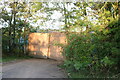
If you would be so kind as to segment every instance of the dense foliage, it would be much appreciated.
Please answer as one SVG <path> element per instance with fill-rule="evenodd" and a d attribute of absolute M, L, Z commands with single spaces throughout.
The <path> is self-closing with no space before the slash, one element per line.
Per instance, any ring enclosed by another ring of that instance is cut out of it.
<path fill-rule="evenodd" d="M 80 30 L 80 32 L 74 33 L 68 32 L 67 36 L 68 42 L 68 43 L 64 48 L 63 54 L 64 54 L 66 59 L 64 65 L 65 69 L 71 74 L 67 74 L 71 77 L 119 77 L 120 73 L 120 67 L 119 69 L 120 63 L 120 58 L 119 60 L 120 54 L 120 35 L 119 37 L 120 29 L 120 19 L 119 14 L 120 12 L 118 6 L 120 3 L 115 2 L 95 3 L 79 3 L 79 2 L 75 4 L 76 6 L 81 8 L 80 10 L 76 10 L 75 12 L 79 11 L 82 12 L 81 14 L 79 13 L 75 13 L 79 16 L 75 16 L 76 17 L 75 24 L 74 23 L 72 29 L 74 29 L 78 26 L 77 30 Z M 91 7 L 92 11 L 91 9 L 92 16 L 87 16 L 86 18 L 87 13 L 84 13 L 83 12 L 83 11 L 87 12 L 86 9 L 86 8 L 91 5 L 92 5 Z M 90 17 L 94 18 L 96 18 L 92 20 L 92 19 L 89 20 Z M 80 15 L 81 18 L 81 15 L 83 19 L 79 18 Z M 85 76 L 80 76 L 83 75 Z M 84 8 L 83 6 L 84 4 Z M 73 23 L 72 21 L 71 23 Z"/>
<path fill-rule="evenodd" d="M 13 37 L 13 30 L 10 31 L 9 27 L 5 28 L 2 28 L 2 48 L 3 56 L 9 55 L 20 56 L 28 54 L 27 51 L 28 40 L 28 36 L 30 32 L 30 27 L 28 23 L 25 23 L 21 21 L 22 22 L 18 22 L 20 23 L 16 25 L 20 27 L 16 27 L 15 30 L 15 38 Z M 11 32 L 12 34 L 8 33 Z"/>
<path fill-rule="evenodd" d="M 79 72 L 83 70 L 84 72 L 87 71 L 88 71 L 88 74 L 84 74 L 87 75 L 89 74 L 89 77 L 93 77 L 100 76 L 104 77 L 108 76 L 111 77 L 115 77 L 115 73 L 116 74 L 120 73 L 120 67 L 119 69 L 120 63 L 120 35 L 119 37 L 120 29 L 120 20 L 116 20 L 112 22 L 106 27 L 106 28 L 101 31 L 98 31 L 90 32 L 91 30 L 90 28 L 89 32 L 84 32 L 81 34 L 75 33 L 77 34 L 70 34 L 68 38 L 68 44 L 64 49 L 64 53 L 66 57 L 66 60 L 64 65 L 68 71 L 75 71 Z M 116 75 L 117 77 L 120 75 Z"/>

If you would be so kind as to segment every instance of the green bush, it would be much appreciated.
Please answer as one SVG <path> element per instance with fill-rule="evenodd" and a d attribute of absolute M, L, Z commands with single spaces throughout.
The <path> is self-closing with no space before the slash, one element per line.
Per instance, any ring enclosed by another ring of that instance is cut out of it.
<path fill-rule="evenodd" d="M 90 29 L 89 32 L 84 32 L 81 34 L 78 33 L 74 34 L 69 34 L 68 37 L 68 43 L 64 48 L 63 54 L 65 54 L 66 60 L 64 64 L 64 65 L 68 72 L 69 71 L 80 72 L 82 70 L 86 70 L 90 73 L 87 75 L 96 76 L 102 75 L 109 76 L 111 75 L 111 78 L 114 75 L 119 73 L 120 71 L 120 67 L 119 69 L 120 63 L 120 35 L 119 37 L 120 29 L 120 20 L 114 20 L 116 21 L 112 22 L 106 27 L 101 31 L 94 31 L 94 33 L 90 33 Z"/>

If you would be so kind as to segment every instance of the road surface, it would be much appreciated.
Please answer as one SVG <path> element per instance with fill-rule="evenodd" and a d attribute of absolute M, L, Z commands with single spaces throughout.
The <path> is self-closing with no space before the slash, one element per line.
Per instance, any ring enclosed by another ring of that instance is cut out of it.
<path fill-rule="evenodd" d="M 26 60 L 23 60 L 19 62 L 11 63 L 3 65 L 2 68 L 3 72 L 2 77 L 5 78 L 66 78 L 64 70 L 60 69 L 57 65 L 61 62 L 57 61 L 48 59 L 30 59 Z"/>

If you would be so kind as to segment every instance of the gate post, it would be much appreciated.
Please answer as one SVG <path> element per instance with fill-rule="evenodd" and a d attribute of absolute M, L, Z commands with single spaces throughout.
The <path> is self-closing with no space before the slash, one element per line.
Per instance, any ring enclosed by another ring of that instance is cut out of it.
<path fill-rule="evenodd" d="M 48 34 L 48 49 L 47 58 L 51 57 L 50 56 L 50 36 L 51 36 L 49 32 Z"/>

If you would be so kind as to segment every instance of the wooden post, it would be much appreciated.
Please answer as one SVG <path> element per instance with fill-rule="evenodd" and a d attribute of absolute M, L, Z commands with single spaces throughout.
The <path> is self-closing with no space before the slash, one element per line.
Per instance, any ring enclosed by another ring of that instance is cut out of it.
<path fill-rule="evenodd" d="M 48 35 L 48 40 L 49 38 L 48 43 L 48 49 L 47 58 L 51 57 L 50 56 L 50 36 L 51 36 L 49 32 Z"/>

